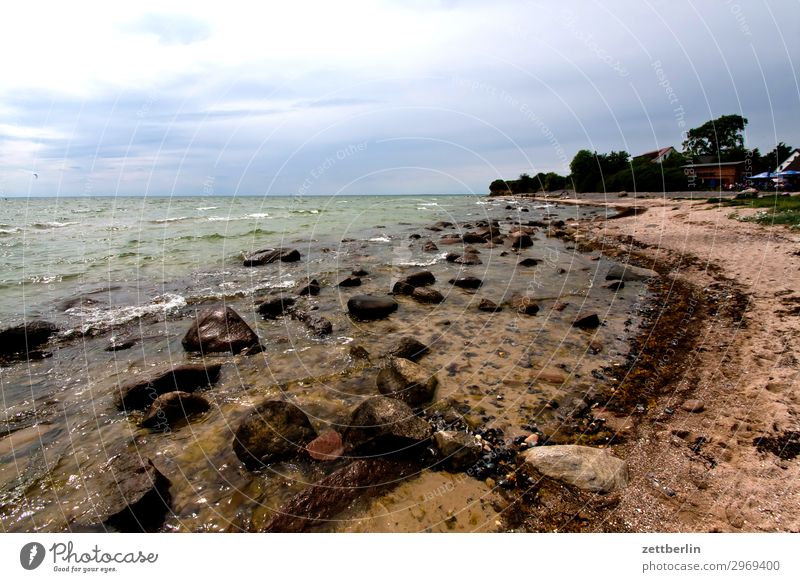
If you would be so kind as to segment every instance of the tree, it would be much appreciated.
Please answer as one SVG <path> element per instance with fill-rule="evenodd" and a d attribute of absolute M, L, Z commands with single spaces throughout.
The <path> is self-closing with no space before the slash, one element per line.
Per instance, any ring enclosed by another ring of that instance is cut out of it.
<path fill-rule="evenodd" d="M 587 150 L 580 150 L 575 156 L 570 164 L 571 175 L 575 188 L 577 192 L 585 192 L 595 190 L 600 176 L 600 168 L 598 164 L 597 156 L 596 152 L 591 152 Z"/>
<path fill-rule="evenodd" d="M 779 142 L 773 150 L 767 153 L 764 157 L 765 162 L 767 165 L 767 170 L 774 171 L 779 165 L 785 161 L 794 149 L 793 147 L 789 146 L 783 142 Z"/>
<path fill-rule="evenodd" d="M 696 128 L 691 129 L 687 134 L 687 138 L 683 143 L 684 151 L 693 156 L 700 156 L 705 155 L 714 156 L 721 161 L 725 158 L 744 150 L 744 142 L 743 131 L 749 120 L 737 114 L 725 115 L 707 122 Z"/>

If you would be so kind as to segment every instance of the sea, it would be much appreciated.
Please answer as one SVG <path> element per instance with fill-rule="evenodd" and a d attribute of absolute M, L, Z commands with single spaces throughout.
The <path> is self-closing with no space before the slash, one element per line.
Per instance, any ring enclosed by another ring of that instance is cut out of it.
<path fill-rule="evenodd" d="M 39 319 L 53 322 L 59 330 L 37 359 L 0 362 L 0 515 L 4 531 L 62 531 L 97 526 L 102 500 L 119 494 L 107 471 L 108 459 L 124 453 L 151 459 L 171 483 L 172 511 L 160 531 L 256 531 L 292 496 L 333 469 L 299 458 L 257 473 L 245 469 L 231 450 L 233 432 L 254 405 L 267 399 L 289 400 L 302 408 L 318 431 L 342 429 L 356 405 L 376 394 L 375 377 L 381 358 L 400 337 L 413 336 L 432 348 L 421 364 L 439 376 L 438 398 L 452 400 L 478 424 L 495 427 L 512 436 L 539 426 L 543 432 L 560 430 L 558 403 L 569 403 L 596 389 L 596 383 L 628 357 L 631 337 L 638 333 L 641 309 L 649 297 L 645 282 L 631 282 L 616 291 L 604 287 L 606 271 L 618 260 L 548 235 L 542 224 L 605 218 L 605 208 L 475 196 L 401 196 L 8 198 L 0 203 L 0 328 Z M 219 382 L 202 394 L 211 402 L 211 411 L 161 435 L 138 426 L 139 418 L 114 407 L 119 385 L 155 367 L 203 360 L 184 351 L 180 341 L 201 308 L 222 303 L 235 309 L 260 336 L 265 350 L 253 356 L 211 355 L 205 358 L 224 364 Z M 481 482 L 444 472 L 425 471 L 376 504 L 350 508 L 350 517 L 326 526 L 326 531 L 475 531 L 493 528 L 498 518 L 489 500 L 459 514 L 459 495 L 440 497 L 421 514 L 398 510 L 431 490 L 456 488 L 470 498 L 491 500 L 492 489 Z M 347 316 L 347 299 L 356 294 L 388 295 L 397 279 L 419 270 L 430 270 L 445 301 L 426 305 L 407 297 L 395 297 L 401 307 L 386 320 L 359 322 Z M 503 231 L 534 222 L 533 247 L 517 251 L 504 245 L 475 245 L 482 263 L 462 266 L 445 260 L 448 252 L 463 252 L 462 245 L 446 245 L 441 236 L 477 229 L 476 222 L 497 219 Z M 258 315 L 256 304 L 279 293 L 290 293 L 315 278 L 323 288 L 318 296 L 300 298 L 300 305 L 332 321 L 333 333 L 321 337 L 292 317 L 266 321 Z M 244 267 L 243 258 L 256 250 L 281 247 L 299 250 L 299 262 Z M 541 308 L 537 315 L 523 315 L 508 307 L 511 298 L 522 295 L 534 298 Z M 589 310 L 598 313 L 603 325 L 589 332 L 571 326 L 578 312 Z M 484 280 L 480 290 L 459 289 L 447 281 L 467 274 Z M 368 272 L 359 288 L 337 286 L 356 269 Z M 387 509 L 403 516 L 390 526 L 379 518 Z M 477 309 L 484 298 L 503 309 L 490 313 Z M 366 360 L 352 357 L 356 345 L 369 355 Z M 439 249 L 424 249 L 429 240 Z"/>

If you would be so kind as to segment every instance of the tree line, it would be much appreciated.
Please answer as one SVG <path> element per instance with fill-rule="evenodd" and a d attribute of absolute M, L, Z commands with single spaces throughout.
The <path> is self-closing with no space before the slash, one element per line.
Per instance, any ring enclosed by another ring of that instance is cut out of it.
<path fill-rule="evenodd" d="M 523 173 L 515 180 L 496 180 L 490 184 L 490 194 L 510 193 L 515 194 L 543 192 L 572 189 L 577 192 L 632 191 L 659 191 L 682 190 L 687 189 L 687 177 L 682 166 L 692 163 L 708 163 L 744 161 L 746 174 L 753 175 L 774 170 L 795 149 L 780 141 L 774 149 L 762 155 L 758 148 L 749 150 L 744 147 L 744 130 L 748 122 L 747 118 L 734 114 L 721 116 L 688 131 L 681 152 L 675 151 L 658 164 L 645 157 L 631 157 L 627 151 L 612 151 L 607 153 L 585 150 L 580 150 L 570 163 L 570 175 L 562 176 L 554 172 L 540 172 L 534 175 Z"/>

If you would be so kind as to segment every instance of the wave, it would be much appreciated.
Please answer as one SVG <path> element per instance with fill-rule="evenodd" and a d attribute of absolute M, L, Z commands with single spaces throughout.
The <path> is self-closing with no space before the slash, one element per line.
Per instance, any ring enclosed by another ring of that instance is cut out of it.
<path fill-rule="evenodd" d="M 271 216 L 267 213 L 254 213 L 246 215 L 246 218 L 266 218 Z"/>
<path fill-rule="evenodd" d="M 188 220 L 191 220 L 191 218 L 186 216 L 178 217 L 160 219 L 156 219 L 149 222 L 156 224 L 160 224 L 176 222 Z"/>
<path fill-rule="evenodd" d="M 220 208 L 216 206 L 204 206 L 202 207 L 197 207 L 196 210 L 201 211 L 212 210 Z"/>
<path fill-rule="evenodd" d="M 217 233 L 210 233 L 203 235 L 187 235 L 179 237 L 177 240 L 224 240 L 227 236 Z"/>
<path fill-rule="evenodd" d="M 103 307 L 81 306 L 68 309 L 65 314 L 81 318 L 81 324 L 77 327 L 60 333 L 61 337 L 70 337 L 76 335 L 83 335 L 95 333 L 123 325 L 149 315 L 167 315 L 186 306 L 188 301 L 182 296 L 177 294 L 168 293 L 155 297 L 149 304 L 118 307 Z"/>
<path fill-rule="evenodd" d="M 73 221 L 60 222 L 56 221 L 52 221 L 50 222 L 36 222 L 31 225 L 32 228 L 41 229 L 47 229 L 60 228 L 78 224 L 80 223 Z"/>
<path fill-rule="evenodd" d="M 22 229 L 18 228 L 0 228 L 0 236 L 6 236 L 18 233 L 22 231 Z"/>
<path fill-rule="evenodd" d="M 292 214 L 320 214 L 322 211 L 318 209 L 297 209 L 288 211 Z"/>

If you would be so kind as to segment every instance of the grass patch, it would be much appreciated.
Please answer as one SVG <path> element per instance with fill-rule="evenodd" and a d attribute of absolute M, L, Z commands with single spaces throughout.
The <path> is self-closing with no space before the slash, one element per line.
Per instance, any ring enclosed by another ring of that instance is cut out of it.
<path fill-rule="evenodd" d="M 795 226 L 800 226 L 800 196 L 772 195 L 756 198 L 731 199 L 709 198 L 708 203 L 718 204 L 729 207 L 749 208 L 761 210 L 755 216 L 736 219 L 761 224 L 773 224 Z"/>

